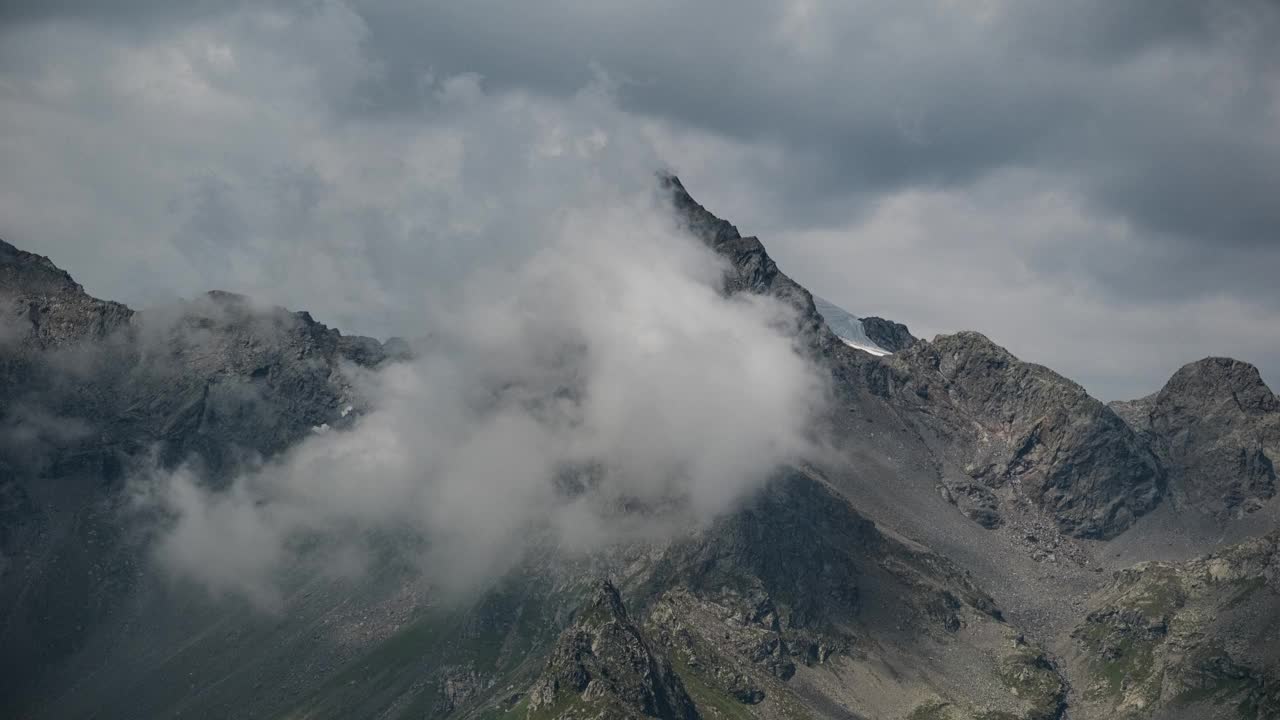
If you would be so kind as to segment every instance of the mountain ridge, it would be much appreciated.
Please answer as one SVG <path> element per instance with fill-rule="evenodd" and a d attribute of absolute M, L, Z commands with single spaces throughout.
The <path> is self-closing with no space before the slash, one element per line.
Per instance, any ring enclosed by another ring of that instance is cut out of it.
<path fill-rule="evenodd" d="M 31 717 L 130 717 L 201 713 L 229 716 L 647 717 L 1019 718 L 1166 717 L 1242 717 L 1274 700 L 1276 658 L 1216 647 L 1239 644 L 1238 625 L 1202 623 L 1178 607 L 1168 621 L 1200 634 L 1205 662 L 1185 667 L 1168 654 L 1168 685 L 1130 671 L 1133 657 L 1167 657 L 1164 641 L 1148 644 L 1150 598 L 1174 576 L 1201 607 L 1226 608 L 1244 586 L 1252 617 L 1280 617 L 1271 540 L 1253 540 L 1157 570 L 1111 566 L 1108 543 L 1156 532 L 1146 518 L 1173 503 L 1229 525 L 1239 516 L 1212 503 L 1221 488 L 1230 509 L 1274 506 L 1266 469 L 1274 451 L 1275 398 L 1246 363 L 1215 359 L 1190 364 L 1150 399 L 1106 406 L 1049 368 L 1022 362 L 978 332 L 915 340 L 903 325 L 873 322 L 891 355 L 877 356 L 852 348 L 827 326 L 811 294 L 778 268 L 763 245 L 696 203 L 674 175 L 661 180 L 681 224 L 728 261 L 723 291 L 770 295 L 794 309 L 797 346 L 831 378 L 834 398 L 821 426 L 831 456 L 780 469 L 762 491 L 709 526 L 655 545 L 643 543 L 571 562 L 532 552 L 526 562 L 465 607 L 439 603 L 396 563 L 377 564 L 361 583 L 303 575 L 285 595 L 287 614 L 273 620 L 176 588 L 150 569 L 144 541 L 121 524 L 122 479 L 133 462 L 159 442 L 162 463 L 200 460 L 216 484 L 251 454 L 270 458 L 325 425 L 339 432 L 360 420 L 364 405 L 345 368 L 377 368 L 406 357 L 402 344 L 340 334 L 310 317 L 217 291 L 159 312 L 95 300 L 48 259 L 0 243 L 0 394 L 7 437 L 35 438 L 0 445 L 0 669 L 11 682 L 0 693 L 0 706 Z M 1234 580 L 1203 589 L 1198 579 L 1223 567 Z M 272 412 L 244 413 L 250 400 Z"/>

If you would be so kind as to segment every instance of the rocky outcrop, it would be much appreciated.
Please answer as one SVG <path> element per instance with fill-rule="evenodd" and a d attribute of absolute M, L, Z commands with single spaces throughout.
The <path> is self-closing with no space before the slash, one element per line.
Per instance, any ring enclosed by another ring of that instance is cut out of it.
<path fill-rule="evenodd" d="M 272 455 L 318 427 L 346 422 L 360 401 L 351 392 L 350 374 L 343 367 L 375 367 L 389 358 L 381 343 L 371 338 L 346 336 L 313 320 L 308 313 L 257 305 L 244 296 L 215 291 L 192 300 L 137 313 L 122 305 L 95 299 L 46 259 L 0 245 L 0 318 L 8 340 L 0 345 L 0 394 L 5 424 L 78 428 L 76 433 L 50 432 L 41 462 L 56 450 L 66 457 L 109 447 L 118 462 L 156 446 L 166 464 L 197 458 L 215 476 L 229 471 L 239 457 Z"/>
<path fill-rule="evenodd" d="M 789 717 L 812 705 L 800 690 L 809 671 L 848 685 L 850 697 L 843 699 L 852 716 L 879 716 L 884 707 L 862 704 L 861 689 L 895 687 L 905 696 L 917 688 L 901 676 L 885 675 L 878 656 L 899 652 L 912 657 L 926 647 L 944 647 L 988 663 L 969 672 L 977 687 L 971 695 L 950 698 L 968 704 L 1004 703 L 1006 708 L 1023 708 L 1027 714 L 1010 717 L 1053 717 L 1032 712 L 1032 707 L 1057 708 L 1066 690 L 1055 668 L 1030 646 L 1005 646 L 1016 633 L 1005 624 L 992 599 L 946 559 L 884 534 L 813 473 L 792 468 L 780 474 L 746 508 L 665 549 L 633 593 L 651 598 L 645 626 L 650 638 L 672 658 L 690 688 L 729 697 L 743 717 Z M 991 696 L 992 683 L 1009 688 L 1007 697 Z"/>
<path fill-rule="evenodd" d="M 893 396 L 914 413 L 914 418 L 944 443 L 944 449 L 963 469 L 966 477 L 946 479 L 946 495 L 977 521 L 988 526 L 998 525 L 1009 501 L 1025 500 L 1052 519 L 1063 533 L 1077 537 L 1109 538 L 1124 530 L 1159 501 L 1164 485 L 1164 473 L 1145 443 L 1115 413 L 1076 384 L 1042 366 L 1021 361 L 979 333 L 963 332 L 916 344 L 891 357 Z"/>
<path fill-rule="evenodd" d="M 872 316 L 861 318 L 861 324 L 866 335 L 877 345 L 890 352 L 898 352 L 909 347 L 919 341 L 909 331 L 907 325 L 878 317 Z"/>
<path fill-rule="evenodd" d="M 1079 652 L 1074 660 L 1088 684 L 1080 688 L 1084 709 L 1093 715 L 1132 718 L 1163 717 L 1258 718 L 1280 716 L 1280 547 L 1280 534 L 1273 533 L 1185 563 L 1144 563 L 1116 573 L 1107 587 L 1098 593 L 1086 618 L 1071 634 Z"/>
<path fill-rule="evenodd" d="M 1280 401 L 1264 383 L 1256 367 L 1230 358 L 1207 358 L 1180 368 L 1157 394 L 1138 400 L 1111 404 L 1132 426 L 1146 435 L 1168 471 L 1175 501 L 1221 518 L 1237 516 L 1257 510 L 1277 492 L 1275 461 L 1280 460 Z"/>
<path fill-rule="evenodd" d="M 630 620 L 616 589 L 608 581 L 600 581 L 594 587 L 573 623 L 563 632 L 549 655 L 543 672 L 528 694 L 527 706 L 530 717 L 579 718 L 661 718 L 665 720 L 696 720 L 700 716 L 681 681 L 661 654 L 655 652 L 638 627 Z"/>

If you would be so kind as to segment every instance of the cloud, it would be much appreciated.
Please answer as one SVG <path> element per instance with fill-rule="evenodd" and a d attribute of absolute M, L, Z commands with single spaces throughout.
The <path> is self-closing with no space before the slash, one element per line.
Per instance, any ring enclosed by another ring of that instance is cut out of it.
<path fill-rule="evenodd" d="M 439 587 L 459 592 L 492 578 L 518 561 L 533 537 L 572 553 L 627 540 L 656 538 L 722 514 L 764 483 L 777 467 L 809 451 L 809 424 L 825 398 L 822 382 L 783 331 L 791 309 L 770 298 L 722 295 L 723 260 L 680 229 L 653 187 L 641 192 L 607 186 L 588 176 L 588 184 L 518 217 L 534 248 L 518 262 L 476 264 L 457 293 L 433 295 L 434 307 L 422 308 L 430 337 L 415 360 L 356 376 L 357 389 L 373 408 L 349 430 L 319 432 L 267 465 L 236 478 L 228 491 L 208 492 L 188 467 L 136 481 L 145 506 L 162 508 L 174 523 L 160 541 L 159 556 L 167 567 L 218 592 L 240 595 L 268 608 L 278 601 L 278 575 L 304 537 L 323 537 L 334 547 L 358 549 L 368 532 L 403 533 L 422 542 L 422 570 Z M 501 205 L 512 210 L 547 188 L 511 186 Z M 590 151 L 608 140 L 595 131 L 579 137 L 560 136 L 565 153 L 583 143 Z"/>
<path fill-rule="evenodd" d="M 901 263 L 900 273 L 928 266 L 933 259 L 846 241 L 838 255 L 806 245 L 804 238 L 843 233 L 851 239 L 884 224 L 880 208 L 933 192 L 957 198 L 1001 234 L 1001 212 L 1033 207 L 1043 192 L 1067 199 L 1081 219 L 1099 227 L 1126 227 L 1122 244 L 1085 243 L 1092 255 L 1064 265 L 1099 307 L 1165 317 L 1191 304 L 1227 303 L 1252 318 L 1273 308 L 1280 155 L 1280 9 L 1265 0 L 1234 2 L 927 3 L 753 2 L 675 7 L 672 3 L 412 3 L 396 1 L 172 4 L 140 1 L 112 5 L 68 2 L 7 5 L 0 11 L 0 161 L 13 170 L 0 185 L 0 236 L 55 257 L 95 293 L 142 305 L 214 286 L 245 291 L 365 334 L 411 333 L 419 285 L 444 285 L 477 256 L 527 253 L 516 227 L 501 233 L 489 187 L 521 183 L 525 172 L 504 158 L 536 137 L 559 124 L 563 136 L 583 137 L 590 123 L 648 143 L 659 161 L 675 167 L 700 200 L 763 239 L 798 281 L 816 284 L 815 266 Z M 1007 327 L 981 324 L 1009 310 L 988 300 L 958 318 L 947 292 L 925 290 L 921 303 L 889 287 L 871 296 L 849 281 L 831 277 L 815 290 L 857 309 L 914 305 L 913 314 L 896 318 L 924 328 L 976 327 L 1000 337 Z M 1050 263 L 1073 253 L 1071 241 L 1049 228 L 1024 245 L 956 239 L 1004 278 L 1039 271 L 1045 292 L 1063 287 Z M 1171 353 L 1181 362 L 1211 351 L 1245 355 L 1276 379 L 1274 354 L 1250 355 L 1270 326 L 1249 328 L 1196 311 Z M 1033 356 L 1108 394 L 1136 395 L 1165 379 L 1152 365 L 1116 373 L 1074 353 L 1022 343 Z M 1082 322 L 1079 345 L 1117 347 L 1124 355 L 1145 353 L 1130 329 Z M 1087 311 L 1069 292 L 1034 312 Z M 1029 190 L 1004 182 L 1010 175 L 1032 179 Z M 998 204 L 986 197 L 995 186 L 1011 194 Z M 453 241 L 470 231 L 474 244 Z"/>

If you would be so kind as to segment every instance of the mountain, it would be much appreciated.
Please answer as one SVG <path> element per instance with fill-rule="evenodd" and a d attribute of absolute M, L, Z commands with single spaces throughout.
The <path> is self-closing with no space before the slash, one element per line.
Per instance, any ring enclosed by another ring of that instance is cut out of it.
<path fill-rule="evenodd" d="M 1280 402 L 1262 380 L 1259 371 L 1250 364 L 1226 358 L 1209 358 L 1182 366 L 1157 394 L 1138 400 L 1111 404 L 1133 428 L 1146 435 L 1170 472 L 1174 501 L 1220 517 L 1244 515 L 1260 509 L 1276 494 L 1275 460 L 1280 459 Z"/>
<path fill-rule="evenodd" d="M 307 561 L 284 573 L 278 607 L 265 611 L 172 580 L 156 563 L 154 518 L 141 517 L 127 479 L 150 467 L 199 466 L 211 492 L 223 492 L 237 469 L 260 466 L 318 432 L 346 432 L 374 410 L 359 377 L 412 358 L 407 343 L 343 335 L 309 316 L 220 291 L 145 312 L 93 298 L 51 261 L 0 242 L 0 678 L 0 717 L 24 717 L 729 718 L 1266 718 L 1280 713 L 1280 564 L 1274 466 L 1280 408 L 1254 368 L 1216 357 L 1183 367 L 1154 397 L 1106 406 L 1051 369 L 1021 361 L 980 333 L 962 332 L 921 341 L 896 322 L 854 316 L 815 297 L 780 270 L 761 243 L 699 205 L 673 175 L 661 179 L 678 222 L 727 261 L 723 293 L 767 295 L 792 308 L 794 345 L 829 381 L 830 401 L 813 430 L 817 451 L 776 468 L 763 489 L 708 522 L 575 556 L 530 537 L 526 555 L 500 578 L 462 598 L 425 583 L 393 533 L 369 539 L 381 552 L 358 577 Z"/>
<path fill-rule="evenodd" d="M 1113 537 L 1158 503 L 1165 485 L 1165 472 L 1150 449 L 1116 413 L 1089 395 L 1080 386 L 1042 366 L 1024 363 L 977 332 L 964 332 L 917 344 L 893 358 L 895 400 L 917 410 L 916 415 L 945 443 L 944 449 L 962 467 L 963 477 L 944 476 L 945 494 L 971 517 L 988 527 L 1003 522 L 1008 514 L 1026 505 L 1049 518 L 1060 532 L 1077 537 Z"/>

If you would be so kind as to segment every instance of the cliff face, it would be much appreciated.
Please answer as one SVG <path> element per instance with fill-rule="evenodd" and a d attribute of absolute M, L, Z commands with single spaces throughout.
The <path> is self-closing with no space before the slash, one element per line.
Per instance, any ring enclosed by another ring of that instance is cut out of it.
<path fill-rule="evenodd" d="M 924 341 L 893 357 L 894 397 L 931 427 L 963 469 L 965 479 L 948 482 L 947 492 L 966 514 L 987 527 L 1003 522 L 1002 508 L 1022 498 L 1053 519 L 1061 532 L 1077 537 L 1110 538 L 1123 531 L 1158 502 L 1164 487 L 1164 471 L 1145 444 L 1113 411 L 1087 394 L 1081 387 L 1042 366 L 1024 363 L 977 332 L 965 332 Z"/>
<path fill-rule="evenodd" d="M 1176 502 L 1223 519 L 1237 517 L 1260 509 L 1276 492 L 1275 460 L 1280 458 L 1280 401 L 1263 382 L 1256 367 L 1230 358 L 1206 358 L 1180 368 L 1157 394 L 1138 400 L 1113 404 L 1131 425 L 1144 434 L 1168 470 Z"/>
<path fill-rule="evenodd" d="M 898 352 L 909 347 L 919 341 L 909 331 L 906 325 L 879 317 L 872 316 L 861 318 L 861 322 L 865 333 L 872 341 L 889 352 Z"/>

